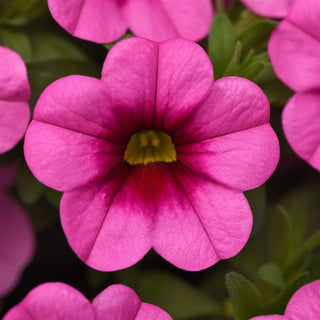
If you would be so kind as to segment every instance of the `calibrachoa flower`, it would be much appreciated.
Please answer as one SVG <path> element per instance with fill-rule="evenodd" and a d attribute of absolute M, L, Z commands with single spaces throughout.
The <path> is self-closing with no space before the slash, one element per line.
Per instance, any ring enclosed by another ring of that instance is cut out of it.
<path fill-rule="evenodd" d="M 25 64 L 19 55 L 10 49 L 0 46 L 0 128 L 0 153 L 3 153 L 13 148 L 23 136 L 30 118 L 30 111 L 28 103 L 30 96 L 30 89 Z"/>
<path fill-rule="evenodd" d="M 133 290 L 128 287 L 121 285 L 114 285 L 110 286 L 99 294 L 91 303 L 77 290 L 70 286 L 63 283 L 45 283 L 33 289 L 19 304 L 14 307 L 4 316 L 3 320 L 100 320 L 163 320 L 173 320 L 165 311 L 154 305 L 142 302 Z"/>
<path fill-rule="evenodd" d="M 271 36 L 268 49 L 271 60 L 277 75 L 284 83 L 297 92 L 289 101 L 284 110 L 282 119 L 284 131 L 288 141 L 296 153 L 316 169 L 320 171 L 320 58 L 320 2 L 317 0 L 297 0 L 294 3 L 287 18 L 277 27 Z"/>
<path fill-rule="evenodd" d="M 48 186 L 65 192 L 60 206 L 62 225 L 71 246 L 80 258 L 93 268 L 109 271 L 128 267 L 140 260 L 152 247 L 163 257 L 178 267 L 189 270 L 199 270 L 209 267 L 221 259 L 232 257 L 242 249 L 248 238 L 252 227 L 252 214 L 242 191 L 254 188 L 265 182 L 275 169 L 279 155 L 278 139 L 269 124 L 269 105 L 267 99 L 258 86 L 243 78 L 229 77 L 213 82 L 213 70 L 210 60 L 202 48 L 195 43 L 180 39 L 157 43 L 145 39 L 133 38 L 118 43 L 109 53 L 103 67 L 101 80 L 82 76 L 71 76 L 58 80 L 46 89 L 36 105 L 33 120 L 26 134 L 25 147 L 25 156 L 29 166 L 36 177 Z"/>
<path fill-rule="evenodd" d="M 129 28 L 136 36 L 148 38 L 155 41 L 161 41 L 173 38 L 183 38 L 194 41 L 198 41 L 208 35 L 213 17 L 213 7 L 210 0 L 111 0 L 48 0 L 49 8 L 54 19 L 65 29 L 74 36 L 87 40 L 99 43 L 109 43 L 121 38 Z"/>
<path fill-rule="evenodd" d="M 286 308 L 284 316 L 275 315 L 261 316 L 252 318 L 252 320 L 316 320 L 320 319 L 320 279 L 304 286 L 297 291 L 290 300 Z"/>
<path fill-rule="evenodd" d="M 31 226 L 26 214 L 13 198 L 6 193 L 6 190 L 14 183 L 16 172 L 16 166 L 14 164 L 0 169 L 0 251 L 1 255 L 0 264 L 0 298 L 9 293 L 16 285 L 19 280 L 21 272 L 30 261 L 34 251 L 34 237 Z"/>
<path fill-rule="evenodd" d="M 293 2 L 293 0 L 241 0 L 248 8 L 257 14 L 261 16 L 273 18 L 285 18 L 288 13 L 290 7 Z"/>

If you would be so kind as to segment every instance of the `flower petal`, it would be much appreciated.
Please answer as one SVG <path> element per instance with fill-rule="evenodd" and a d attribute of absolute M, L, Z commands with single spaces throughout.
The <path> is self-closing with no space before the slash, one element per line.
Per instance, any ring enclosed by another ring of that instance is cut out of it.
<path fill-rule="evenodd" d="M 131 170 L 125 165 L 117 169 L 107 178 L 90 186 L 71 192 L 64 193 L 61 203 L 61 219 L 63 228 L 70 245 L 79 257 L 93 268 L 105 271 L 112 271 L 122 269 L 131 266 L 141 259 L 151 248 L 150 226 L 153 218 L 151 214 L 153 211 L 148 202 L 141 199 L 141 194 L 150 195 L 149 184 L 144 182 L 151 178 L 146 173 L 143 177 L 138 166 Z"/>
<path fill-rule="evenodd" d="M 31 226 L 26 214 L 18 204 L 9 196 L 1 192 L 0 195 L 0 254 L 1 258 L 0 265 L 1 272 L 0 273 L 0 296 L 3 296 L 13 289 L 19 279 L 22 270 L 31 259 L 35 248 L 35 241 Z"/>
<path fill-rule="evenodd" d="M 162 130 L 171 131 L 187 118 L 204 98 L 209 94 L 213 81 L 213 70 L 211 62 L 203 49 L 195 43 L 179 39 L 167 41 L 159 44 L 157 79 L 156 108 L 155 113 L 156 122 L 154 125 Z"/>
<path fill-rule="evenodd" d="M 28 129 L 26 134 L 24 150 L 26 160 L 29 167 L 38 180 L 52 188 L 63 191 L 70 190 L 88 183 L 95 179 L 104 175 L 114 167 L 122 158 L 123 147 L 117 144 L 111 142 L 78 132 L 73 131 L 35 120 L 33 120 Z"/>
<path fill-rule="evenodd" d="M 288 12 L 293 0 L 266 0 L 262 1 L 252 0 L 241 0 L 248 8 L 257 14 L 264 17 L 277 18 L 285 18 L 288 13 Z"/>
<path fill-rule="evenodd" d="M 269 41 L 268 50 L 275 72 L 282 81 L 291 88 L 296 91 L 305 91 L 320 87 L 320 79 L 319 75 L 320 71 L 320 61 L 318 52 L 320 52 L 320 36 L 317 40 L 311 33 L 306 32 L 286 19 L 273 32 Z M 308 15 L 305 19 L 309 19 Z"/>
<path fill-rule="evenodd" d="M 21 57 L 15 52 L 7 48 L 0 46 L 0 71 L 1 69 L 0 78 L 0 85 L 1 89 L 0 94 L 0 100 L 25 102 L 29 100 L 30 96 L 30 88 L 27 76 L 27 70 L 25 65 Z"/>
<path fill-rule="evenodd" d="M 218 80 L 213 85 L 209 95 L 199 107 L 192 113 L 190 118 L 179 128 L 174 133 L 174 142 L 177 144 L 195 142 L 244 130 L 260 126 L 269 122 L 270 105 L 262 90 L 252 82 L 244 78 L 236 77 L 226 77 Z"/>
<path fill-rule="evenodd" d="M 33 289 L 22 301 L 19 305 L 14 308 L 5 316 L 4 320 L 10 320 L 25 319 L 29 320 L 28 316 L 33 320 L 95 320 L 94 312 L 90 303 L 79 291 L 63 283 L 45 283 Z M 24 315 L 27 314 L 27 317 L 18 318 L 19 315 Z"/>
<path fill-rule="evenodd" d="M 172 320 L 171 316 L 166 312 L 160 308 L 154 305 L 146 303 L 142 303 L 142 304 L 137 315 L 136 316 L 135 320 Z"/>
<path fill-rule="evenodd" d="M 320 297 L 320 280 L 308 284 L 299 289 L 293 296 L 290 300 L 288 304 L 286 309 L 285 314 L 290 320 L 308 320 L 319 319 L 320 315 L 320 303 L 319 305 Z"/>
<path fill-rule="evenodd" d="M 66 2 L 63 0 L 48 0 L 48 5 L 53 18 L 65 29 L 74 36 L 87 40 L 99 43 L 110 43 L 121 37 L 125 32 L 127 28 L 127 25 L 121 14 L 119 6 L 118 0 L 69 0 Z"/>
<path fill-rule="evenodd" d="M 158 174 L 163 183 L 157 186 L 163 190 L 163 201 L 158 201 L 157 208 L 157 218 L 153 233 L 153 240 L 154 250 L 171 263 L 180 268 L 191 271 L 201 270 L 211 266 L 221 259 L 226 259 L 232 257 L 240 251 L 248 240 L 252 226 L 252 217 L 249 205 L 241 192 L 224 188 L 205 179 L 178 164 L 174 167 L 158 167 Z"/>
<path fill-rule="evenodd" d="M 34 113 L 34 119 L 46 123 L 101 138 L 121 143 L 126 142 L 124 123 L 119 122 L 119 118 L 114 112 L 115 107 L 108 91 L 103 82 L 95 78 L 85 76 L 73 75 L 58 80 L 47 87 L 41 95 L 36 105 Z"/>
<path fill-rule="evenodd" d="M 133 0 L 129 0 L 123 4 L 123 11 L 128 23 L 130 29 L 136 36 L 148 38 L 155 41 L 161 41 L 176 38 L 183 38 L 194 41 L 198 41 L 208 35 L 213 17 L 213 7 L 209 0 L 148 0 L 139 1 Z"/>
<path fill-rule="evenodd" d="M 102 74 L 102 81 L 105 86 L 109 88 L 111 99 L 114 106 L 114 111 L 117 116 L 122 122 L 122 130 L 137 130 L 147 127 L 152 127 L 154 114 L 154 109 L 156 93 L 158 53 L 158 46 L 155 42 L 144 39 L 132 38 L 120 42 L 113 47 L 108 54 L 103 67 Z"/>
<path fill-rule="evenodd" d="M 236 189 L 245 190 L 256 188 L 265 182 L 271 175 L 274 171 L 279 160 L 279 143 L 276 135 L 269 124 L 266 124 L 261 126 L 206 140 L 197 143 L 179 146 L 177 147 L 178 159 L 188 167 L 204 176 Z"/>
<path fill-rule="evenodd" d="M 25 133 L 30 117 L 30 110 L 29 106 L 27 102 L 7 101 L 0 101 L 0 154 L 8 151 L 14 147 L 21 139 Z"/>
<path fill-rule="evenodd" d="M 315 93 L 299 93 L 294 95 L 287 104 L 283 112 L 282 121 L 285 134 L 288 141 L 296 153 L 303 159 L 309 163 L 318 170 L 320 170 L 320 110 L 319 106 L 320 102 L 320 92 Z"/>

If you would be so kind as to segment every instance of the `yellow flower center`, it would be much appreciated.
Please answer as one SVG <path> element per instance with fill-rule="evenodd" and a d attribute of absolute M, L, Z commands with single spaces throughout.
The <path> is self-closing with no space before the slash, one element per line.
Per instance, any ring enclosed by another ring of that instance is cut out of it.
<path fill-rule="evenodd" d="M 160 162 L 164 162 L 168 163 L 176 161 L 177 157 L 175 148 L 170 136 L 163 132 L 159 131 L 147 130 L 149 131 L 142 131 L 137 133 L 132 136 L 127 146 L 125 151 L 124 158 L 130 165 L 137 165 L 142 164 L 146 165 L 151 163 Z"/>

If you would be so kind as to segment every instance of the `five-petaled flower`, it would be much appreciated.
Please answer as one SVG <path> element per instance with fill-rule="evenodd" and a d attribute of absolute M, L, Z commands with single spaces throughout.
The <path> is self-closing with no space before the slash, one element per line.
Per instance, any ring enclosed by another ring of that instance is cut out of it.
<path fill-rule="evenodd" d="M 282 118 L 283 127 L 287 139 L 291 146 L 298 155 L 316 169 L 320 170 L 320 62 L 320 2 L 317 0 L 303 0 L 301 1 L 295 1 L 290 10 L 288 17 L 276 28 L 271 37 L 269 43 L 268 51 L 277 76 L 287 85 L 297 92 L 289 101 L 285 107 Z"/>
<path fill-rule="evenodd" d="M 20 278 L 21 273 L 25 267 L 30 261 L 33 255 L 35 244 L 34 235 L 29 221 L 25 212 L 13 198 L 7 192 L 14 182 L 16 174 L 17 168 L 16 164 L 14 163 L 0 169 L 0 250 L 1 254 L 0 265 L 0 298 L 8 294 L 17 284 Z"/>
<path fill-rule="evenodd" d="M 103 68 L 101 80 L 83 76 L 71 76 L 56 81 L 43 92 L 36 106 L 33 120 L 27 131 L 25 141 L 25 156 L 30 169 L 39 180 L 50 187 L 64 192 L 60 207 L 63 229 L 71 246 L 80 258 L 93 268 L 109 271 L 128 267 L 140 260 L 151 248 L 167 260 L 178 267 L 189 270 L 200 270 L 211 266 L 221 259 L 230 258 L 239 252 L 248 240 L 252 225 L 252 215 L 247 201 L 242 191 L 255 188 L 265 182 L 275 169 L 279 156 L 278 140 L 269 123 L 269 103 L 261 89 L 247 79 L 235 77 L 227 77 L 214 82 L 211 62 L 201 47 L 195 43 L 179 39 L 158 43 L 144 39 L 132 38 L 120 42 L 109 52 Z"/>
<path fill-rule="evenodd" d="M 28 80 L 26 67 L 23 61 L 19 55 L 10 49 L 0 46 L 0 126 L 0 154 L 8 151 L 14 147 L 23 136 L 27 127 L 30 117 L 30 111 L 28 103 L 30 96 L 30 89 Z"/>
<path fill-rule="evenodd" d="M 138 0 L 72 0 L 67 1 L 63 0 L 48 0 L 49 8 L 54 19 L 65 29 L 74 36 L 87 40 L 99 43 L 110 43 L 122 37 L 128 28 L 132 31 L 134 35 L 147 38 L 156 41 L 161 41 L 176 38 L 183 38 L 194 41 L 198 41 L 208 35 L 214 12 L 211 0 Z"/>
<path fill-rule="evenodd" d="M 320 279 L 304 286 L 297 291 L 290 300 L 286 308 L 284 315 L 274 315 L 260 316 L 252 318 L 251 320 L 316 320 L 320 319 Z"/>
<path fill-rule="evenodd" d="M 142 302 L 133 290 L 128 287 L 121 285 L 114 285 L 110 286 L 100 293 L 91 303 L 78 291 L 72 287 L 63 283 L 45 283 L 35 288 L 18 304 L 14 307 L 4 316 L 3 320 L 100 320 L 116 320 L 121 319 L 144 320 L 172 320 L 168 313 L 154 305 Z"/>

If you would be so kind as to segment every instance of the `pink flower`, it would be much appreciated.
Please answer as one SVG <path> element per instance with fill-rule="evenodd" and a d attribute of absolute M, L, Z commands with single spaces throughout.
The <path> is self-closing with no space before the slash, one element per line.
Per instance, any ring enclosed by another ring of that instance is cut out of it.
<path fill-rule="evenodd" d="M 137 36 L 148 38 L 155 41 L 161 41 L 173 38 L 183 38 L 194 41 L 198 41 L 208 35 L 214 12 L 211 0 L 112 0 L 48 0 L 49 8 L 54 19 L 65 29 L 74 36 L 87 40 L 99 43 L 109 43 L 119 39 L 124 35 L 128 28 Z"/>
<path fill-rule="evenodd" d="M 27 77 L 27 71 L 24 63 L 19 55 L 10 49 L 0 46 L 0 128 L 0 154 L 12 149 L 19 141 L 23 137 L 30 118 L 30 110 L 27 102 L 30 97 L 30 89 Z"/>
<path fill-rule="evenodd" d="M 249 237 L 252 225 L 251 211 L 242 191 L 254 188 L 265 182 L 275 169 L 279 155 L 278 139 L 269 124 L 269 104 L 261 89 L 246 79 L 229 76 L 213 83 L 213 70 L 210 60 L 202 48 L 195 43 L 180 39 L 157 43 L 145 39 L 133 38 L 118 43 L 109 53 L 103 67 L 101 80 L 82 76 L 71 76 L 58 80 L 47 88 L 40 98 L 35 109 L 34 118 L 27 132 L 25 142 L 25 156 L 29 166 L 36 177 L 48 186 L 64 192 L 60 208 L 63 229 L 71 246 L 80 258 L 93 268 L 109 271 L 128 267 L 136 263 L 153 247 L 156 252 L 176 266 L 188 270 L 200 270 L 208 267 L 220 260 L 232 257 L 241 250 Z"/>
<path fill-rule="evenodd" d="M 258 15 L 265 17 L 274 18 L 285 18 L 288 13 L 290 7 L 293 1 L 294 0 L 241 0 L 248 8 Z"/>
<path fill-rule="evenodd" d="M 284 83 L 297 92 L 289 101 L 286 106 L 282 118 L 284 131 L 288 141 L 296 153 L 316 169 L 320 171 L 320 58 L 320 2 L 317 0 L 297 0 L 293 5 L 288 16 L 275 30 L 271 36 L 268 49 L 271 60 L 277 75 Z"/>
<path fill-rule="evenodd" d="M 251 320 L 316 320 L 320 319 L 320 279 L 304 286 L 297 291 L 290 300 L 286 308 L 284 316 L 276 315 L 261 316 L 252 318 Z"/>
<path fill-rule="evenodd" d="M 77 290 L 70 286 L 63 283 L 45 283 L 33 289 L 19 304 L 14 307 L 4 316 L 3 320 L 100 320 L 116 320 L 120 319 L 151 320 L 172 320 L 169 314 L 158 307 L 154 305 L 142 302 L 133 290 L 128 287 L 121 285 L 114 285 L 110 286 L 99 294 L 91 303 Z"/>
<path fill-rule="evenodd" d="M 25 267 L 30 261 L 33 255 L 34 249 L 34 237 L 31 226 L 26 214 L 21 207 L 17 204 L 15 200 L 4 191 L 14 183 L 16 172 L 16 165 L 14 164 L 0 169 L 0 250 L 1 254 L 0 267 L 0 298 L 8 294 L 18 283 L 21 273 Z"/>

